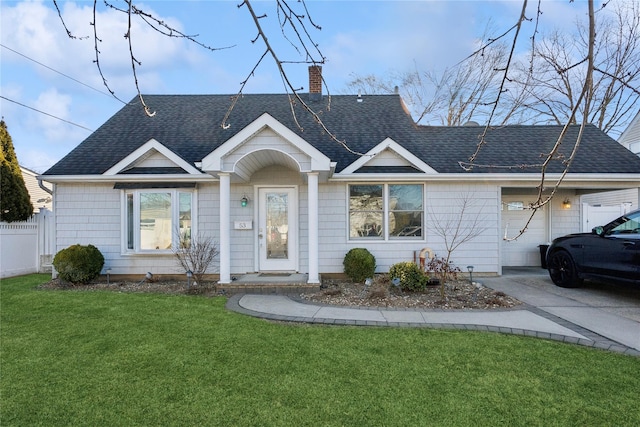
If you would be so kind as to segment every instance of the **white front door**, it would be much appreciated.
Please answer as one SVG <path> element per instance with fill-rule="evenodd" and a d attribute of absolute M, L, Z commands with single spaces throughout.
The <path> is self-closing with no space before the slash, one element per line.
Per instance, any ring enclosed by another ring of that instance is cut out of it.
<path fill-rule="evenodd" d="M 297 222 L 298 224 L 296 189 L 292 187 L 284 187 L 280 188 L 259 188 L 259 217 L 258 238 L 260 271 L 295 271 L 297 267 Z"/>

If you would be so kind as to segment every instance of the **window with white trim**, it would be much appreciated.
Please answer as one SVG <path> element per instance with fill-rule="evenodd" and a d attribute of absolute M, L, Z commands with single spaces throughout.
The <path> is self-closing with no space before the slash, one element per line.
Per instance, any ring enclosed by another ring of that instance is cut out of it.
<path fill-rule="evenodd" d="M 355 184 L 349 186 L 349 239 L 422 239 L 424 226 L 424 187 L 420 184 Z"/>
<path fill-rule="evenodd" d="M 175 189 L 154 189 L 152 190 L 130 190 L 124 191 L 125 205 L 123 216 L 124 244 L 124 251 L 129 252 L 156 253 L 171 253 L 180 243 L 189 245 L 192 233 L 192 213 L 194 209 L 194 192 Z"/>

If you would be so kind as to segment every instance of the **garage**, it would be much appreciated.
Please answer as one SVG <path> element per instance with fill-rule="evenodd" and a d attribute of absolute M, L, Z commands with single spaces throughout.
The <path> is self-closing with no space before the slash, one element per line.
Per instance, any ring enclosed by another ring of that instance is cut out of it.
<path fill-rule="evenodd" d="M 502 266 L 541 266 L 539 245 L 547 243 L 546 230 L 546 207 L 536 212 L 525 233 L 514 240 L 508 240 L 515 237 L 525 226 L 531 215 L 532 211 L 525 208 L 530 202 L 531 196 L 503 195 L 501 212 L 502 250 Z"/>

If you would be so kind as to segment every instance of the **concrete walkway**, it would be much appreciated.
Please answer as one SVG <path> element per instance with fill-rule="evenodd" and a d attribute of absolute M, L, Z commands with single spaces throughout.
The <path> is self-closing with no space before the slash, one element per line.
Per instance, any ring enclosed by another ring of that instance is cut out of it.
<path fill-rule="evenodd" d="M 504 292 L 526 303 L 521 308 L 501 310 L 427 310 L 343 307 L 314 304 L 299 299 L 294 296 L 238 294 L 229 299 L 226 307 L 234 311 L 270 320 L 341 325 L 446 328 L 496 332 L 537 337 L 604 349 L 640 357 L 640 322 L 578 302 L 573 299 L 554 294 L 545 289 L 543 276 L 526 274 L 481 279 L 484 285 Z"/>

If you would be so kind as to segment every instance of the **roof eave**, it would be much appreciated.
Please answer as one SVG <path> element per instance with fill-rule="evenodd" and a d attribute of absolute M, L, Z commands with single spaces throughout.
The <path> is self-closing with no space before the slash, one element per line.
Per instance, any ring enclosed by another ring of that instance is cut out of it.
<path fill-rule="evenodd" d="M 534 174 L 514 173 L 448 173 L 426 174 L 417 173 L 415 174 L 384 174 L 362 173 L 354 173 L 350 174 L 334 174 L 330 181 L 360 181 L 364 180 L 389 181 L 416 180 L 439 182 L 437 181 L 444 181 L 465 182 L 470 180 L 488 182 L 508 182 L 531 183 L 539 183 L 541 176 L 539 173 Z M 640 173 L 636 174 L 596 174 L 592 173 L 586 174 L 573 174 L 569 173 L 563 178 L 563 183 L 591 183 L 595 182 L 612 183 L 627 183 L 626 187 L 632 188 L 640 185 Z M 563 176 L 559 173 L 545 174 L 545 182 L 550 183 L 557 181 Z"/>
<path fill-rule="evenodd" d="M 178 182 L 205 182 L 218 181 L 218 178 L 207 174 L 154 174 L 144 175 L 136 174 L 134 175 L 120 174 L 118 175 L 41 175 L 40 178 L 52 183 L 100 183 L 129 182 L 133 181 L 140 182 L 165 182 L 169 181 Z"/>

